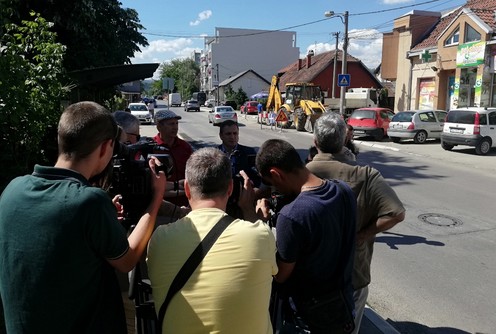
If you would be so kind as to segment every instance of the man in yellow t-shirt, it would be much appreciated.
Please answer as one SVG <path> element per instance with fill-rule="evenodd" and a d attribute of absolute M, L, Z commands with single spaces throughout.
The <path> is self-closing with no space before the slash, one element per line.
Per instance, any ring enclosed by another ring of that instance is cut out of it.
<path fill-rule="evenodd" d="M 275 240 L 269 227 L 257 218 L 254 206 L 254 193 L 249 180 L 245 173 L 241 172 L 245 180 L 238 204 L 243 211 L 244 217 L 250 221 L 235 219 L 220 236 L 183 288 L 172 299 L 166 311 L 162 329 L 164 333 L 273 333 L 268 311 L 272 280 L 272 276 L 277 273 Z M 232 190 L 231 164 L 226 155 L 216 148 L 206 148 L 195 151 L 186 164 L 185 192 L 192 210 L 187 216 L 172 224 L 160 226 L 154 233 L 149 243 L 147 264 L 156 309 L 159 310 L 174 278 L 191 253 L 217 222 L 224 216 L 227 202 Z"/>

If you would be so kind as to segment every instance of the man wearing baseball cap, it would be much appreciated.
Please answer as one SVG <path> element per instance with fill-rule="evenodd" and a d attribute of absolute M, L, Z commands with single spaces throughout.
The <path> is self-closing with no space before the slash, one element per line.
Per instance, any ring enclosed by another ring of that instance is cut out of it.
<path fill-rule="evenodd" d="M 177 136 L 178 132 L 178 120 L 183 118 L 167 108 L 163 110 L 160 110 L 155 113 L 155 122 L 157 127 L 158 133 L 154 138 L 154 141 L 159 145 L 168 149 L 167 153 L 171 155 L 174 163 L 172 176 L 167 179 L 168 183 L 167 187 L 168 191 L 166 191 L 165 196 L 167 200 L 179 206 L 188 206 L 189 204 L 184 192 L 184 183 L 186 162 L 192 153 L 193 152 L 192 147 L 188 143 Z M 156 152 L 160 154 L 165 152 Z"/>

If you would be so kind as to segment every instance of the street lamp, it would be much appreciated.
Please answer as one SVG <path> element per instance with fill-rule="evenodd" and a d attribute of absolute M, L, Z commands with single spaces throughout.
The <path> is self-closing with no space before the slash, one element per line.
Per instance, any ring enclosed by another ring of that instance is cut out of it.
<path fill-rule="evenodd" d="M 343 48 L 342 65 L 341 74 L 347 74 L 347 59 L 348 37 L 348 18 L 349 14 L 347 10 L 343 13 L 336 13 L 333 11 L 326 11 L 324 16 L 329 18 L 334 17 L 339 17 L 344 25 L 344 39 Z M 345 86 L 341 86 L 340 95 L 340 114 L 344 116 L 345 110 Z"/>

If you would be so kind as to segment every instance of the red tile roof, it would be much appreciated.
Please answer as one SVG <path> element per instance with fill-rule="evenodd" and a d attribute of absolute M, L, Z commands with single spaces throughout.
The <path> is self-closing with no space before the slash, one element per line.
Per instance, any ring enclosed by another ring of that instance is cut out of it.
<path fill-rule="evenodd" d="M 302 65 L 301 69 L 298 71 L 298 66 L 299 60 L 279 70 L 279 74 L 284 73 L 280 78 L 279 87 L 285 87 L 285 84 L 289 82 L 311 82 L 325 69 L 333 63 L 334 59 L 335 51 L 329 51 L 317 55 L 311 56 L 311 66 L 307 68 L 307 57 L 301 59 Z M 347 62 L 359 62 L 361 61 L 347 53 Z M 338 50 L 338 61 L 340 61 L 342 56 L 342 51 Z"/>
<path fill-rule="evenodd" d="M 464 8 L 470 9 L 475 14 L 490 27 L 494 30 L 496 30 L 496 21 L 495 17 L 496 5 L 496 0 L 469 0 L 465 5 L 442 17 L 430 34 L 428 34 L 426 38 L 412 48 L 412 51 L 417 51 L 429 48 L 436 48 L 438 40 L 441 34 L 452 22 Z"/>

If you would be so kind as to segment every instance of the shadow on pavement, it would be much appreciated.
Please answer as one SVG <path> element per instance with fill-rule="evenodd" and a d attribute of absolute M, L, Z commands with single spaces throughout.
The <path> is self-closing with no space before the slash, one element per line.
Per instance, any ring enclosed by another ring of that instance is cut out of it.
<path fill-rule="evenodd" d="M 378 243 L 384 243 L 388 245 L 390 249 L 399 250 L 398 245 L 406 245 L 425 244 L 433 246 L 445 246 L 445 244 L 441 242 L 428 240 L 424 237 L 412 235 L 408 235 L 390 232 L 383 232 L 380 236 L 376 237 L 375 242 Z"/>
<path fill-rule="evenodd" d="M 412 322 L 404 321 L 393 321 L 388 318 L 388 322 L 392 324 L 400 333 L 405 334 L 470 334 L 470 332 L 450 327 L 430 327 L 420 324 Z"/>

